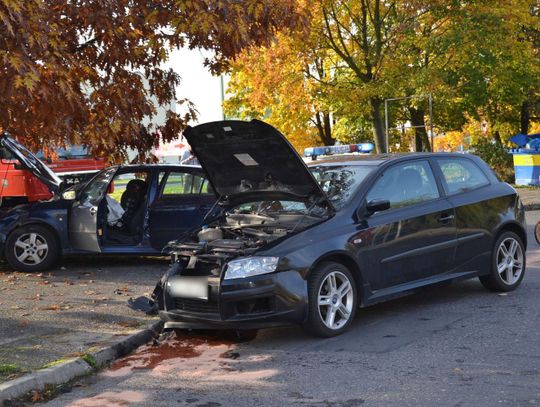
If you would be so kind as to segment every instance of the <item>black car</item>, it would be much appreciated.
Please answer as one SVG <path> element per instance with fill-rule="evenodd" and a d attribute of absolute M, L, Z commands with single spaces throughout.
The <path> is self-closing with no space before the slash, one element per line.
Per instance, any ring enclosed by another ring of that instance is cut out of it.
<path fill-rule="evenodd" d="M 271 126 L 255 120 L 250 122 L 228 121 L 205 124 L 186 130 L 185 135 L 219 197 L 220 215 L 196 230 L 189 238 L 172 244 L 173 265 L 162 278 L 154 293 L 165 328 L 212 328 L 253 329 L 293 323 L 305 325 L 314 335 L 326 337 L 342 333 L 351 323 L 357 309 L 413 292 L 422 287 L 447 281 L 478 277 L 486 288 L 496 291 L 511 291 L 520 284 L 524 276 L 526 238 L 523 206 L 513 188 L 499 180 L 482 160 L 472 155 L 423 153 L 398 156 L 340 156 L 313 162 L 308 168 L 281 134 Z"/>
<path fill-rule="evenodd" d="M 71 189 L 63 190 L 62 181 L 42 161 L 12 138 L 4 134 L 0 139 L 1 145 L 17 158 L 22 166 L 30 171 L 48 187 L 55 196 L 50 200 L 18 206 L 0 213 L 0 255 L 14 268 L 21 271 L 37 271 L 49 268 L 62 254 L 93 253 L 124 255 L 159 255 L 168 242 L 198 226 L 215 202 L 216 197 L 200 167 L 176 165 L 158 164 L 113 166 L 100 171 L 89 181 Z"/>

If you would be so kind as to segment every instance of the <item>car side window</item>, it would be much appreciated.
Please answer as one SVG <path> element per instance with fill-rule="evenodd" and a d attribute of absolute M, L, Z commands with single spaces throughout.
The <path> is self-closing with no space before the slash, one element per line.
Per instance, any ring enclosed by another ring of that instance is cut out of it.
<path fill-rule="evenodd" d="M 470 160 L 459 158 L 450 158 L 446 159 L 439 159 L 437 160 L 447 185 L 449 195 L 471 190 L 489 184 L 489 180 L 486 176 L 476 164 Z"/>
<path fill-rule="evenodd" d="M 206 178 L 200 174 L 172 171 L 168 175 L 162 190 L 161 197 L 174 196 L 189 196 L 205 194 L 214 194 Z"/>
<path fill-rule="evenodd" d="M 400 208 L 435 199 L 440 197 L 435 178 L 428 162 L 424 160 L 422 161 L 416 161 L 395 165 L 385 170 L 377 180 L 367 196 L 367 201 L 378 199 L 390 201 L 390 209 Z"/>

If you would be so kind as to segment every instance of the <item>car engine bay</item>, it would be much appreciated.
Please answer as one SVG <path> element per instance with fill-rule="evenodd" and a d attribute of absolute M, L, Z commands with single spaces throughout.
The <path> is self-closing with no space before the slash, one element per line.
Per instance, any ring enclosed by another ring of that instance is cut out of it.
<path fill-rule="evenodd" d="M 319 215 L 297 212 L 284 212 L 264 213 L 235 211 L 225 213 L 216 220 L 198 229 L 186 239 L 176 241 L 169 243 L 168 250 L 172 257 L 174 263 L 181 263 L 182 275 L 210 275 L 219 276 L 226 262 L 237 257 L 251 255 L 268 244 L 276 241 L 290 234 L 304 229 L 325 219 Z"/>

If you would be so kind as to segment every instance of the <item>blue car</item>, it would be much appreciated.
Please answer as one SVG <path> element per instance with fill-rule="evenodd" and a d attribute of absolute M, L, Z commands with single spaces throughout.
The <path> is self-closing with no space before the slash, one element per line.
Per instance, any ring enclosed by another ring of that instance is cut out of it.
<path fill-rule="evenodd" d="M 49 268 L 63 255 L 81 253 L 96 253 L 126 255 L 159 255 L 170 240 L 176 239 L 200 224 L 215 202 L 216 196 L 200 167 L 163 164 L 113 166 L 102 170 L 87 182 L 63 191 L 61 180 L 41 161 L 32 152 L 4 133 L 0 139 L 1 145 L 16 157 L 24 168 L 28 169 L 46 185 L 55 196 L 50 200 L 18 206 L 2 212 L 0 216 L 0 255 L 16 270 L 27 272 L 40 271 Z"/>

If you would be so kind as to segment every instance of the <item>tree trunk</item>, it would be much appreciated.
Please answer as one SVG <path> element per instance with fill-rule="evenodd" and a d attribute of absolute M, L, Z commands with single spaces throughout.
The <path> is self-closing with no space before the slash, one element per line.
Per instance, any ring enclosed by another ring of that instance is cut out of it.
<path fill-rule="evenodd" d="M 381 115 L 381 109 L 382 101 L 378 98 L 371 98 L 370 100 L 372 120 L 374 137 L 375 146 L 377 153 L 386 153 L 387 149 L 383 123 Z"/>
<path fill-rule="evenodd" d="M 411 122 L 414 127 L 415 133 L 415 151 L 419 152 L 432 151 L 426 128 L 425 121 L 425 111 L 421 108 L 418 109 L 411 107 L 408 108 L 411 118 Z"/>
<path fill-rule="evenodd" d="M 523 134 L 527 135 L 529 130 L 530 120 L 530 114 L 529 103 L 527 100 L 522 103 L 521 109 L 520 122 L 520 132 Z"/>
<path fill-rule="evenodd" d="M 330 119 L 330 114 L 322 112 L 316 112 L 315 117 L 317 130 L 318 130 L 319 137 L 323 145 L 335 145 L 335 140 L 332 136 L 331 124 Z"/>

